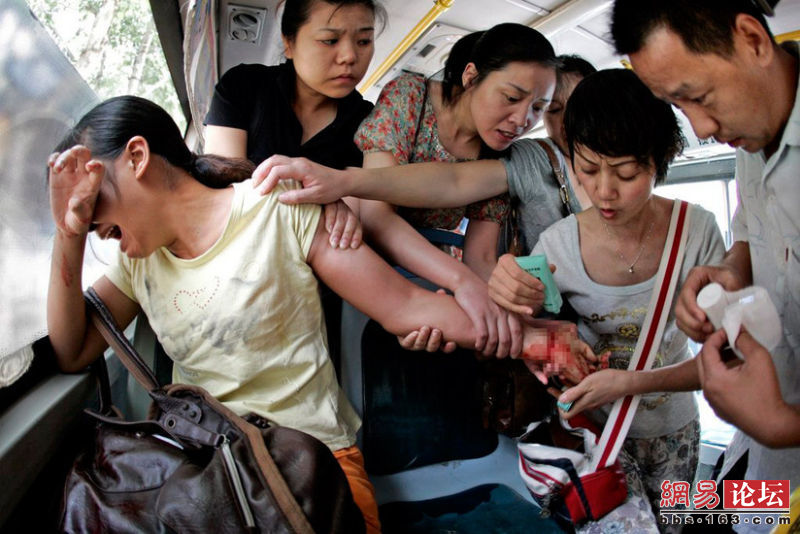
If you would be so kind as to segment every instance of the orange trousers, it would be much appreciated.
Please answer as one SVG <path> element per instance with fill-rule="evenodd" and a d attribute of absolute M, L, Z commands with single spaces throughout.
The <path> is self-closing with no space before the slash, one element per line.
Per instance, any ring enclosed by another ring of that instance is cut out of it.
<path fill-rule="evenodd" d="M 334 455 L 342 468 L 346 476 L 355 501 L 364 516 L 367 534 L 380 534 L 381 530 L 377 504 L 373 487 L 368 478 L 365 468 L 363 456 L 357 445 L 334 451 Z"/>

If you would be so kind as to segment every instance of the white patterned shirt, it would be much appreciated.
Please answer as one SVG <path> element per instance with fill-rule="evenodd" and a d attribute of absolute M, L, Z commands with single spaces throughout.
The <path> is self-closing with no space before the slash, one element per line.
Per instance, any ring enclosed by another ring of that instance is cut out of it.
<path fill-rule="evenodd" d="M 781 316 L 784 336 L 780 344 L 772 353 L 784 400 L 793 405 L 800 405 L 800 97 L 800 80 L 793 108 L 776 152 L 767 160 L 763 151 L 752 153 L 739 149 L 736 156 L 736 179 L 739 203 L 732 225 L 734 241 L 748 241 L 752 266 L 753 284 L 766 288 Z M 800 486 L 800 448 L 770 449 L 752 440 L 746 479 L 790 479 L 792 489 Z M 800 47 L 796 41 L 782 45 L 797 58 Z"/>

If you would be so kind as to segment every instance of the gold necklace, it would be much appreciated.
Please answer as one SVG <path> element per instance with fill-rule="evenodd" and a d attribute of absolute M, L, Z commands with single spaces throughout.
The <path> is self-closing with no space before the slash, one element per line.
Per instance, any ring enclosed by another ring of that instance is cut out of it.
<path fill-rule="evenodd" d="M 635 272 L 634 267 L 641 257 L 643 253 L 647 240 L 652 232 L 655 224 L 655 217 L 651 222 L 647 231 L 643 238 L 642 238 L 640 247 L 635 259 L 628 265 L 627 269 L 630 274 L 634 274 Z M 603 221 L 603 225 L 607 234 L 609 239 L 613 241 L 613 237 L 609 228 L 605 221 Z M 629 264 L 622 253 L 619 247 L 617 247 L 616 252 L 624 264 Z"/>

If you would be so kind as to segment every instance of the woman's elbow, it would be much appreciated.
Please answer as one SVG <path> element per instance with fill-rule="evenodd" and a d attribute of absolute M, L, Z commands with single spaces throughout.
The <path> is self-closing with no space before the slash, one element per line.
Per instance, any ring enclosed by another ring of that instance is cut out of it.
<path fill-rule="evenodd" d="M 69 358 L 61 356 L 56 355 L 56 362 L 59 370 L 63 373 L 70 374 L 79 372 L 86 368 L 86 365 L 82 365 L 80 361 L 76 358 Z"/>
<path fill-rule="evenodd" d="M 399 312 L 377 320 L 383 329 L 392 334 L 399 336 L 404 336 L 421 327 L 415 324 L 411 317 L 399 310 Z"/>
<path fill-rule="evenodd" d="M 83 349 L 76 351 L 66 351 L 53 347 L 53 354 L 55 358 L 57 366 L 62 373 L 76 373 L 82 371 L 98 357 L 102 357 L 102 352 L 98 354 L 90 354 Z"/>

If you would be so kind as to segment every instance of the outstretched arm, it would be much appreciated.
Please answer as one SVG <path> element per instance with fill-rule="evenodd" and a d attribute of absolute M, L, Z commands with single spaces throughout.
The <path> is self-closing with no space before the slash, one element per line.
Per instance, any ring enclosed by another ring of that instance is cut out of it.
<path fill-rule="evenodd" d="M 321 224 L 317 231 L 307 258 L 308 263 L 323 282 L 358 309 L 377 321 L 388 331 L 397 335 L 404 335 L 426 324 L 440 329 L 446 339 L 454 341 L 461 346 L 472 348 L 475 344 L 475 331 L 471 322 L 452 297 L 428 291 L 408 281 L 382 260 L 376 253 L 366 246 L 353 250 L 342 251 L 327 246 L 327 232 Z"/>
<path fill-rule="evenodd" d="M 587 409 L 593 409 L 612 402 L 624 396 L 664 391 L 692 391 L 701 388 L 696 362 L 691 359 L 670 366 L 644 371 L 634 371 L 610 369 L 601 370 L 586 377 L 577 385 L 560 394 L 559 402 L 566 403 L 574 402 L 569 411 L 562 415 L 568 419 Z"/>
<path fill-rule="evenodd" d="M 61 369 L 68 372 L 80 370 L 93 361 L 107 346 L 98 332 L 87 320 L 81 283 L 83 261 L 86 241 L 96 201 L 105 171 L 102 163 L 91 159 L 91 154 L 86 147 L 76 146 L 62 153 L 51 156 L 49 178 L 51 209 L 56 226 L 47 304 L 47 318 L 49 337 Z M 94 284 L 95 289 L 108 307 L 118 324 L 124 328 L 138 312 L 139 307 L 112 284 L 107 278 L 103 277 Z"/>
<path fill-rule="evenodd" d="M 488 220 L 470 219 L 465 234 L 463 252 L 463 262 L 484 281 L 488 282 L 497 263 L 497 254 L 500 231 L 500 223 Z"/>
<path fill-rule="evenodd" d="M 395 205 L 434 208 L 459 207 L 507 192 L 508 186 L 504 165 L 499 160 L 482 160 L 458 163 L 430 162 L 368 169 L 350 168 L 340 171 L 328 168 L 303 158 L 290 158 L 283 156 L 273 156 L 258 166 L 253 175 L 254 181 L 262 186 L 262 194 L 271 191 L 280 180 L 294 179 L 303 183 L 303 189 L 282 193 L 280 200 L 286 203 L 329 203 L 346 196 L 377 200 L 383 200 Z"/>
<path fill-rule="evenodd" d="M 425 290 L 402 277 L 366 245 L 356 250 L 341 251 L 325 246 L 327 235 L 323 225 L 319 225 L 313 242 L 307 260 L 321 280 L 354 306 L 377 321 L 388 331 L 397 335 L 405 335 L 426 326 L 439 329 L 445 339 L 466 348 L 475 348 L 476 331 L 471 320 L 451 296 Z M 515 328 L 510 328 L 513 341 L 516 347 L 524 347 L 533 333 L 533 329 L 522 330 L 518 322 Z"/>
<path fill-rule="evenodd" d="M 487 355 L 506 356 L 510 342 L 506 313 L 488 299 L 488 290 L 484 279 L 466 262 L 462 263 L 433 245 L 424 238 L 386 202 L 370 200 L 360 200 L 360 211 L 365 230 L 373 243 L 396 264 L 440 286 L 452 291 L 458 303 L 472 320 L 477 333 L 475 348 Z M 400 168 L 392 152 L 382 151 L 364 154 L 364 168 Z M 493 244 L 485 247 L 493 258 L 496 251 L 496 234 Z M 480 249 L 474 241 L 470 249 L 474 251 Z"/>
<path fill-rule="evenodd" d="M 489 298 L 486 283 L 466 265 L 432 245 L 388 204 L 378 201 L 361 200 L 359 205 L 367 238 L 393 263 L 401 266 L 419 276 L 453 292 L 457 302 L 466 312 L 473 322 L 477 335 L 475 348 L 489 354 L 495 354 L 498 342 L 504 347 L 509 341 L 507 331 L 502 325 L 498 326 L 500 310 Z"/>
<path fill-rule="evenodd" d="M 357 216 L 352 213 L 343 202 L 325 203 L 324 213 L 326 224 L 331 234 L 330 246 L 344 248 L 350 247 L 357 248 L 361 243 L 362 229 Z M 231 127 L 207 125 L 204 130 L 205 141 L 204 148 L 206 154 L 212 154 L 232 158 L 247 158 L 247 148 L 248 132 L 243 129 Z"/>

